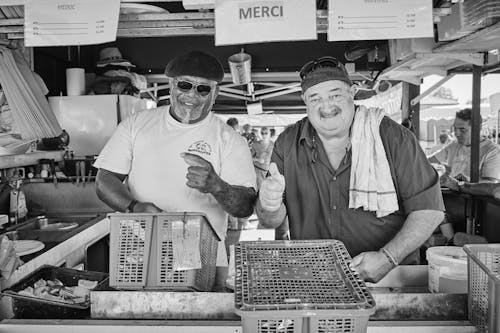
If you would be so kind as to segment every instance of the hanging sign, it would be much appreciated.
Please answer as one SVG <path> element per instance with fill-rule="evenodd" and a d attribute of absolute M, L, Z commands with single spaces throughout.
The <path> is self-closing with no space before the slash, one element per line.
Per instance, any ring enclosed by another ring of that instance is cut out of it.
<path fill-rule="evenodd" d="M 25 45 L 29 47 L 36 46 L 53 46 L 98 44 L 116 40 L 116 36 L 120 6 L 120 0 L 31 0 L 25 6 L 25 25 L 24 29 Z"/>
<path fill-rule="evenodd" d="M 215 0 L 182 0 L 182 2 L 184 9 L 188 10 L 209 9 L 213 9 L 215 6 Z"/>
<path fill-rule="evenodd" d="M 329 0 L 328 6 L 329 10 L 328 17 L 328 41 L 366 40 L 391 39 L 433 37 L 433 5 L 432 0 Z"/>
<path fill-rule="evenodd" d="M 295 40 L 309 40 L 317 38 L 316 25 L 316 0 L 263 0 L 257 1 L 241 0 L 237 1 L 231 0 L 216 0 L 215 15 L 215 45 L 222 45 Z"/>

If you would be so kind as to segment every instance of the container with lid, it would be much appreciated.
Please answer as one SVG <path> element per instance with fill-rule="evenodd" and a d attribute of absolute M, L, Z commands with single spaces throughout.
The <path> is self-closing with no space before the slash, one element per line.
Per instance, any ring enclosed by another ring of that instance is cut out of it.
<path fill-rule="evenodd" d="M 426 253 L 428 263 L 429 277 L 428 283 L 429 291 L 436 293 L 467 293 L 468 289 L 467 284 L 468 279 L 467 262 L 467 256 L 465 252 L 461 247 L 449 246 L 439 246 L 429 248 Z"/>

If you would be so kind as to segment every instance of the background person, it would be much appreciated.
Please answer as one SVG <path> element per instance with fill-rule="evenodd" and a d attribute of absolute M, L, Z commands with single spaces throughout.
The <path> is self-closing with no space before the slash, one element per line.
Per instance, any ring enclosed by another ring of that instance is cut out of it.
<path fill-rule="evenodd" d="M 252 142 L 251 151 L 255 168 L 257 179 L 257 185 L 259 189 L 261 183 L 265 178 L 267 174 L 272 152 L 274 143 L 270 138 L 270 130 L 266 127 L 261 127 L 261 140 Z"/>
<path fill-rule="evenodd" d="M 226 124 L 230 126 L 237 132 L 239 132 L 239 123 L 237 118 L 233 117 L 230 117 L 226 122 Z"/>
<path fill-rule="evenodd" d="M 201 212 L 205 214 L 221 239 L 218 254 L 218 266 L 228 266 L 223 244 L 226 234 L 228 213 L 237 217 L 245 217 L 253 214 L 253 204 L 256 193 L 255 174 L 249 149 L 244 139 L 211 112 L 218 90 L 217 84 L 223 80 L 223 68 L 216 58 L 203 52 L 193 51 L 175 58 L 168 63 L 165 73 L 168 77 L 171 90 L 171 105 L 149 110 L 145 110 L 131 116 L 121 123 L 102 151 L 94 165 L 98 170 L 96 184 L 98 197 L 112 208 L 121 212 L 147 213 L 170 212 Z M 218 269 L 219 281 L 224 281 L 227 268 Z"/>
<path fill-rule="evenodd" d="M 444 207 L 439 184 L 439 177 L 428 161 L 413 133 L 383 115 L 380 110 L 354 106 L 355 91 L 344 67 L 334 57 L 323 57 L 305 64 L 300 72 L 302 92 L 307 109 L 307 116 L 281 133 L 275 143 L 269 170 L 270 174 L 262 183 L 256 208 L 261 224 L 267 227 L 279 227 L 288 215 L 291 239 L 340 239 L 353 257 L 351 267 L 359 272 L 363 279 L 374 282 L 379 280 L 396 265 L 402 262 L 409 263 L 418 261 L 418 249 L 429 237 L 442 220 Z M 361 178 L 366 176 L 376 186 L 365 189 L 362 185 Z M 378 163 L 372 171 L 384 178 L 370 177 L 368 168 L 371 163 Z M 354 204 L 359 198 L 365 201 L 362 206 Z M 375 198 L 375 207 L 370 205 L 369 197 Z M 392 183 L 392 190 L 379 193 L 379 189 L 390 188 Z"/>
<path fill-rule="evenodd" d="M 446 174 L 441 177 L 442 185 L 449 187 L 451 183 L 458 181 L 470 181 L 470 175 L 471 137 L 471 118 L 472 110 L 469 108 L 457 111 L 454 123 L 454 129 L 456 140 L 429 157 L 429 161 L 433 163 L 440 163 L 446 165 Z M 482 137 L 479 146 L 479 160 L 480 182 L 500 182 L 500 147 L 496 144 Z"/>
<path fill-rule="evenodd" d="M 439 142 L 434 146 L 430 148 L 427 154 L 430 155 L 434 154 L 436 152 L 441 150 L 442 149 L 451 142 L 451 139 L 448 134 L 443 132 L 439 136 Z"/>

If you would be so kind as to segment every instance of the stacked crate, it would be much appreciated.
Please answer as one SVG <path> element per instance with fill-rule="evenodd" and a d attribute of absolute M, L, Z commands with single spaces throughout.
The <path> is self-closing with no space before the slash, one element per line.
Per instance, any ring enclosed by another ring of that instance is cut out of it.
<path fill-rule="evenodd" d="M 266 333 L 341 332 L 361 333 L 366 332 L 369 316 L 374 312 L 375 302 L 366 286 L 356 273 L 349 269 L 350 256 L 342 242 L 333 240 L 313 240 L 309 241 L 274 241 L 240 242 L 235 247 L 236 282 L 235 297 L 235 312 L 241 316 L 244 332 Z"/>

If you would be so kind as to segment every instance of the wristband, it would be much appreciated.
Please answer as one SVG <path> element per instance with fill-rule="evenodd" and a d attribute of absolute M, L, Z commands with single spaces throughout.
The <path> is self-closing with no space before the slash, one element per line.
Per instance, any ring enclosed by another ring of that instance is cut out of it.
<path fill-rule="evenodd" d="M 386 256 L 389 261 L 394 267 L 398 266 L 398 263 L 394 257 L 387 249 L 383 248 L 381 248 L 380 251 Z"/>
<path fill-rule="evenodd" d="M 133 199 L 129 204 L 126 209 L 125 212 L 125 213 L 129 213 L 133 212 L 133 210 L 135 206 L 138 202 L 137 200 Z"/>

